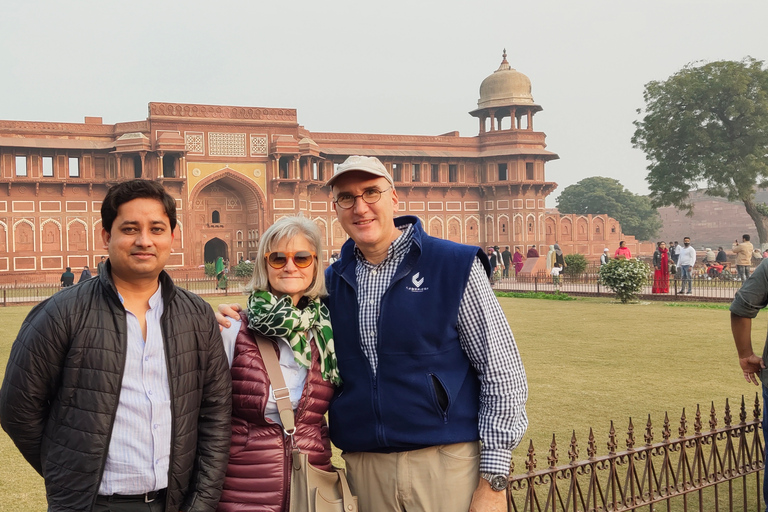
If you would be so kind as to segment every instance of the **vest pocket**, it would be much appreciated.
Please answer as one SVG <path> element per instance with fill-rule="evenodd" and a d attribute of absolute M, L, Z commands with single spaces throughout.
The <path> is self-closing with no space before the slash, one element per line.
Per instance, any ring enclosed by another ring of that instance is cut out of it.
<path fill-rule="evenodd" d="M 445 386 L 438 376 L 433 373 L 429 373 L 428 375 L 432 391 L 432 396 L 436 406 L 444 421 L 447 422 L 448 418 L 448 413 L 450 406 L 450 398 Z"/>

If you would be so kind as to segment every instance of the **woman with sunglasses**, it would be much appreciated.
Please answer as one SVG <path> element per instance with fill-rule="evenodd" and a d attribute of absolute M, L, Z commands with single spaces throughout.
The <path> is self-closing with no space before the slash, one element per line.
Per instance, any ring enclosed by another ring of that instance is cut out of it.
<path fill-rule="evenodd" d="M 294 446 L 308 454 L 310 464 L 326 470 L 331 470 L 331 450 L 325 416 L 335 385 L 340 383 L 328 310 L 319 299 L 326 294 L 322 264 L 318 257 L 322 250 L 320 231 L 312 221 L 301 216 L 282 218 L 267 229 L 260 239 L 246 310 L 241 313 L 241 320 L 221 332 L 230 363 L 233 385 L 232 440 L 228 470 L 218 510 L 223 512 L 249 510 L 281 512 L 289 510 L 290 459 Z M 295 416 L 295 431 L 284 431 L 268 375 L 256 339 L 256 335 L 269 338 L 278 357 Z"/>

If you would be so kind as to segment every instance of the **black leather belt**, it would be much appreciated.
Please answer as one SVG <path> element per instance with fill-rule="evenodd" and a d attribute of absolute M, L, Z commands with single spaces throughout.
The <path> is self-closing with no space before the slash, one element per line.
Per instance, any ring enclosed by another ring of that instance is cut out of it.
<path fill-rule="evenodd" d="M 109 496 L 102 496 L 111 501 L 138 501 L 146 503 L 150 503 L 163 498 L 165 495 L 166 489 L 160 489 L 162 490 L 151 491 L 146 493 L 133 495 L 114 494 Z"/>

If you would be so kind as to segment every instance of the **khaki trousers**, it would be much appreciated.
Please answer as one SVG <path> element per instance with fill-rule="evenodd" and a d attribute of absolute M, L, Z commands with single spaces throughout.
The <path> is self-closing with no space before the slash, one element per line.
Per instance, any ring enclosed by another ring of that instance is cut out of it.
<path fill-rule="evenodd" d="M 395 453 L 346 453 L 342 455 L 346 463 L 347 474 L 352 493 L 358 495 L 360 512 L 468 512 L 473 494 L 479 479 L 479 442 L 468 442 Z"/>

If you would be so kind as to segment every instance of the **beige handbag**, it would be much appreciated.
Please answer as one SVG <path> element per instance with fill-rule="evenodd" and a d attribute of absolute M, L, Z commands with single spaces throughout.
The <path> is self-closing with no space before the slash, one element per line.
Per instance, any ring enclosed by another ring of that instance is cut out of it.
<path fill-rule="evenodd" d="M 319 469 L 309 464 L 307 454 L 301 452 L 295 447 L 292 453 L 290 497 L 290 512 L 358 512 L 358 498 L 352 495 L 344 470 L 340 469 L 330 472 Z M 291 437 L 295 431 L 295 421 L 288 388 L 286 386 L 272 342 L 264 337 L 254 334 L 272 385 L 284 431 Z"/>

